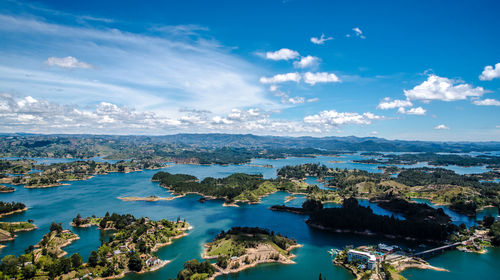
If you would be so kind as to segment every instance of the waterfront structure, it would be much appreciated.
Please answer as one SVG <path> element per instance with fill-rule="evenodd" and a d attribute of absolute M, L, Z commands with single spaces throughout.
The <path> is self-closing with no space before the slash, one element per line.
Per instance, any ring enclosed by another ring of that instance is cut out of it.
<path fill-rule="evenodd" d="M 376 264 L 376 256 L 370 253 L 356 250 L 349 250 L 347 255 L 347 259 L 349 263 L 356 262 L 361 262 L 365 264 L 366 264 L 367 269 L 371 270 L 375 268 Z"/>

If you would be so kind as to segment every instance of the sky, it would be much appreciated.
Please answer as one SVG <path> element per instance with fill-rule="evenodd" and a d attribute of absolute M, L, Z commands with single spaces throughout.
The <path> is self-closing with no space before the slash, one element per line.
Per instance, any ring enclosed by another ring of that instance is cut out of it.
<path fill-rule="evenodd" d="M 120 134 L 159 135 L 181 133 L 249 133 L 259 135 L 302 136 L 340 136 L 379 137 L 390 139 L 446 141 L 500 141 L 500 1 L 271 1 L 79 1 L 17 1 L 5 0 L 0 3 L 0 132 Z"/>

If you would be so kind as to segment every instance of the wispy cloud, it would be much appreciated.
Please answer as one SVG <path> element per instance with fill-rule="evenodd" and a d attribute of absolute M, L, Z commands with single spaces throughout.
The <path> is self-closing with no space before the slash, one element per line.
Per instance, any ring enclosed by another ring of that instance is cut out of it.
<path fill-rule="evenodd" d="M 320 58 L 309 55 L 308 56 L 302 57 L 301 58 L 299 61 L 294 61 L 293 65 L 294 65 L 295 68 L 307 68 L 311 67 L 316 66 L 319 64 L 319 59 Z"/>
<path fill-rule="evenodd" d="M 306 72 L 304 75 L 304 82 L 311 85 L 315 85 L 317 83 L 328 83 L 335 82 L 333 83 L 341 82 L 341 81 L 336 75 L 332 73 L 322 72 L 318 72 L 314 73 L 310 72 Z"/>
<path fill-rule="evenodd" d="M 320 38 L 316 37 L 311 37 L 310 40 L 313 44 L 322 45 L 327 41 L 335 39 L 332 37 L 325 37 L 325 36 L 323 33 Z"/>
<path fill-rule="evenodd" d="M 500 101 L 495 99 L 486 99 L 482 100 L 474 100 L 472 103 L 476 105 L 483 106 L 500 106 Z"/>
<path fill-rule="evenodd" d="M 260 82 L 264 84 L 274 84 L 292 81 L 295 82 L 299 82 L 301 78 L 300 74 L 296 72 L 290 72 L 292 73 L 278 74 L 271 77 L 262 77 L 260 78 Z"/>
<path fill-rule="evenodd" d="M 49 57 L 45 63 L 50 66 L 58 66 L 58 67 L 70 69 L 75 68 L 82 68 L 89 69 L 93 68 L 93 66 L 87 63 L 79 61 L 75 58 L 71 56 L 67 56 L 69 57 L 60 58 L 56 57 Z"/>
<path fill-rule="evenodd" d="M 426 114 L 426 110 L 425 109 L 421 107 L 417 107 L 408 109 L 403 108 L 405 107 L 400 107 L 397 112 L 401 114 L 414 115 L 424 115 Z"/>
<path fill-rule="evenodd" d="M 436 126 L 433 128 L 436 130 L 447 130 L 451 129 L 447 126 L 443 124 L 440 124 Z"/>

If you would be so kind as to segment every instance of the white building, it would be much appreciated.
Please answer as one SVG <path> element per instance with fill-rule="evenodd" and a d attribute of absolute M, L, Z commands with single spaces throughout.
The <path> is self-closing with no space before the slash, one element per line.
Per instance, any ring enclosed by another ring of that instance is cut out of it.
<path fill-rule="evenodd" d="M 366 264 L 367 268 L 371 270 L 375 268 L 376 264 L 376 256 L 370 253 L 354 250 L 349 250 L 348 253 L 347 258 L 348 262 L 357 262 L 355 261 L 361 262 Z"/>

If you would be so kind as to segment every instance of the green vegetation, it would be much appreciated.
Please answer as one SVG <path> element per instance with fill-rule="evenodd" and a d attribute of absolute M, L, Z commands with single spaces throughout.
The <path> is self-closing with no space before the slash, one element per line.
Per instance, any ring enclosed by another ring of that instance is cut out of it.
<path fill-rule="evenodd" d="M 33 224 L 29 222 L 0 222 L 0 229 L 11 232 L 13 232 L 28 231 L 36 229 L 36 226 Z"/>
<path fill-rule="evenodd" d="M 277 170 L 277 175 L 280 177 L 290 179 L 296 179 L 300 180 L 305 179 L 306 176 L 315 176 L 319 178 L 323 178 L 332 175 L 333 173 L 329 168 L 324 165 L 316 164 L 305 164 L 293 166 L 285 166 Z"/>
<path fill-rule="evenodd" d="M 55 163 L 48 165 L 40 164 L 33 167 L 41 172 L 28 174 L 21 176 L 11 178 L 11 183 L 16 184 L 23 184 L 28 188 L 46 187 L 59 186 L 61 181 L 80 180 L 84 180 L 89 178 L 94 175 L 107 174 L 111 172 L 129 172 L 138 171 L 144 169 L 157 169 L 163 166 L 162 162 L 155 160 L 132 160 L 130 161 L 120 161 L 113 164 L 105 162 L 85 161 L 78 161 L 63 163 Z"/>
<path fill-rule="evenodd" d="M 198 280 L 207 279 L 211 277 L 215 272 L 215 268 L 211 265 L 209 261 L 205 261 L 200 263 L 198 260 L 194 259 L 195 260 L 189 260 L 184 263 L 184 269 L 179 272 L 177 276 L 176 280 Z"/>
<path fill-rule="evenodd" d="M 408 220 L 417 221 L 432 221 L 441 224 L 448 224 L 451 220 L 449 216 L 445 214 L 442 208 L 438 208 L 436 209 L 424 203 L 419 203 L 409 202 L 403 199 L 393 196 L 387 196 L 375 201 L 380 207 L 393 212 L 400 213 Z"/>
<path fill-rule="evenodd" d="M 4 202 L 0 201 L 0 215 L 3 214 L 3 215 L 11 213 L 16 211 L 20 211 L 26 209 L 26 205 L 22 203 L 18 202 Z"/>
<path fill-rule="evenodd" d="M 31 160 L 10 160 L 0 159 L 0 173 L 9 174 L 26 174 L 33 169 L 33 168 L 35 161 Z"/>

